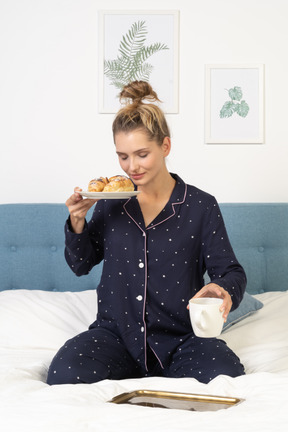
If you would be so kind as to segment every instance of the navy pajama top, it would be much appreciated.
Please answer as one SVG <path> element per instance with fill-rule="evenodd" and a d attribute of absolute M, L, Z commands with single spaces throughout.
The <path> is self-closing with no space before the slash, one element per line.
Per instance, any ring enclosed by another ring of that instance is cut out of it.
<path fill-rule="evenodd" d="M 181 178 L 172 174 L 177 181 L 169 201 L 165 207 L 152 223 L 146 227 L 139 204 L 136 197 L 122 200 L 101 200 L 97 202 L 92 218 L 80 234 L 73 233 L 68 220 L 65 227 L 66 239 L 65 255 L 67 262 L 76 275 L 80 276 L 88 273 L 95 265 L 103 260 L 103 273 L 97 290 L 98 298 L 98 308 L 97 319 L 91 327 L 104 327 L 122 339 L 131 355 L 140 366 L 147 369 L 147 343 L 154 352 L 163 368 L 168 364 L 170 355 L 187 339 L 193 336 L 187 305 L 189 301 L 204 285 L 203 276 L 206 269 L 212 282 L 218 284 L 228 291 L 231 296 L 233 304 L 232 309 L 237 307 L 242 299 L 246 285 L 246 277 L 243 269 L 236 259 L 228 238 L 219 207 L 214 197 L 190 185 L 185 184 Z"/>

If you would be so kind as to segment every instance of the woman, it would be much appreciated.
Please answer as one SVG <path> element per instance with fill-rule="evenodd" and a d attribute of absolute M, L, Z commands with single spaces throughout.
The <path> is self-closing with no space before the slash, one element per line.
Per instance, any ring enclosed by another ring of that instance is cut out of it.
<path fill-rule="evenodd" d="M 226 346 L 225 342 L 214 338 L 203 339 L 195 336 L 191 327 L 187 305 L 191 297 L 218 297 L 223 299 L 222 310 L 225 321 L 230 310 L 236 308 L 242 299 L 246 284 L 246 277 L 231 248 L 218 205 L 214 197 L 184 182 L 178 175 L 168 173 L 165 161 L 171 149 L 170 133 L 163 112 L 154 102 L 160 101 L 148 83 L 136 81 L 126 86 L 119 97 L 127 103 L 117 114 L 113 124 L 113 133 L 116 150 L 121 168 L 131 178 L 140 194 L 127 200 L 101 200 L 96 204 L 92 219 L 88 224 L 85 217 L 89 208 L 96 202 L 89 199 L 83 200 L 76 187 L 74 194 L 65 202 L 71 215 L 66 224 L 66 244 L 65 255 L 70 268 L 79 276 L 88 273 L 95 265 L 104 260 L 103 271 L 98 290 L 98 312 L 96 320 L 87 331 L 67 341 L 54 358 L 49 369 L 47 382 L 51 384 L 72 383 L 91 383 L 106 379 L 118 379 L 147 376 L 192 377 L 206 383 L 222 373 L 234 377 L 244 374 L 244 370 L 237 356 Z M 207 269 L 212 283 L 204 285 L 203 275 Z"/>

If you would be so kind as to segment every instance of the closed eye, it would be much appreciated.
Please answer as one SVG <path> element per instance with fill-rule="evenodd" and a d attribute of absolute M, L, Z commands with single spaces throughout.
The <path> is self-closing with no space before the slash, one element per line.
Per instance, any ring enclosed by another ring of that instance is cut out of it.
<path fill-rule="evenodd" d="M 139 156 L 141 158 L 146 158 L 149 154 L 149 152 L 147 151 L 142 151 L 145 149 L 141 149 L 141 150 L 135 152 L 135 155 Z M 124 153 L 118 152 L 116 152 L 120 160 L 124 161 L 128 159 L 128 155 Z"/>
<path fill-rule="evenodd" d="M 118 152 L 116 152 L 118 156 L 118 158 L 122 160 L 126 160 L 128 158 L 127 154 Z"/>

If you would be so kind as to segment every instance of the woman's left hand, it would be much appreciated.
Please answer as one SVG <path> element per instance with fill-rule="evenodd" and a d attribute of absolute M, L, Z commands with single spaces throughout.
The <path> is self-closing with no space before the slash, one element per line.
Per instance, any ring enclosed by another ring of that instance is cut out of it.
<path fill-rule="evenodd" d="M 230 294 L 223 288 L 218 285 L 214 283 L 210 283 L 206 285 L 199 291 L 197 293 L 193 298 L 193 299 L 197 298 L 206 297 L 221 298 L 223 299 L 223 303 L 221 304 L 220 311 L 224 313 L 223 314 L 224 322 L 226 322 L 227 318 L 232 306 L 232 302 Z"/>

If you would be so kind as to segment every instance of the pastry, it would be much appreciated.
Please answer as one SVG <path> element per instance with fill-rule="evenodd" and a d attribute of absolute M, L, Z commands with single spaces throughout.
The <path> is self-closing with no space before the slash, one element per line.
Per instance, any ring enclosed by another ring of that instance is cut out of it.
<path fill-rule="evenodd" d="M 108 184 L 108 180 L 107 177 L 99 177 L 101 178 L 96 178 L 91 180 L 88 185 L 88 191 L 91 192 L 99 192 L 103 191 L 104 187 Z"/>
<path fill-rule="evenodd" d="M 109 179 L 103 190 L 103 192 L 123 192 L 134 191 L 134 185 L 132 181 L 128 177 L 120 175 L 119 175 L 109 178 Z"/>

